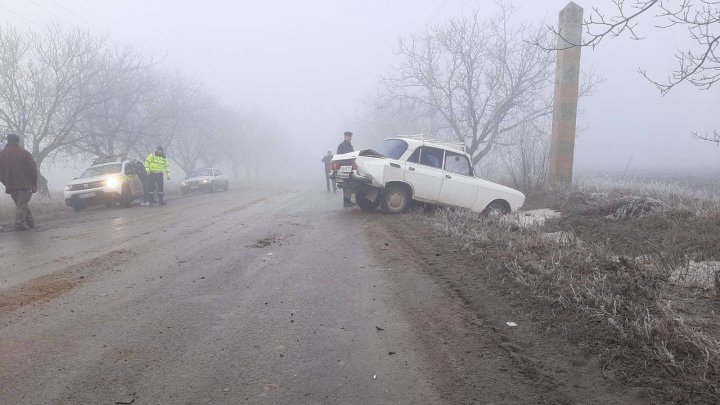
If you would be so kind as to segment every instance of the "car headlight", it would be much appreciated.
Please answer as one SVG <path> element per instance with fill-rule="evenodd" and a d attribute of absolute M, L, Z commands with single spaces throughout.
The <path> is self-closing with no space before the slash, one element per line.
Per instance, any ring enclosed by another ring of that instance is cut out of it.
<path fill-rule="evenodd" d="M 120 181 L 121 180 L 116 177 L 111 177 L 105 180 L 105 186 L 111 188 L 117 188 L 121 185 Z"/>
<path fill-rule="evenodd" d="M 72 189 L 73 188 L 69 185 L 65 186 L 64 190 L 67 191 L 71 191 Z"/>
<path fill-rule="evenodd" d="M 187 185 L 187 183 L 185 182 L 181 182 L 181 186 L 184 187 L 188 186 Z"/>
<path fill-rule="evenodd" d="M 206 184 L 207 183 L 210 181 L 206 179 L 202 180 L 201 182 Z"/>

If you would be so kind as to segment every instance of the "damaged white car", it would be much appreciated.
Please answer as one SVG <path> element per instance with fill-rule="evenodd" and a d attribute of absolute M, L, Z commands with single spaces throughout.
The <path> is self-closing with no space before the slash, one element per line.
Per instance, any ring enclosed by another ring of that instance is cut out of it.
<path fill-rule="evenodd" d="M 407 210 L 413 200 L 425 203 L 465 208 L 473 211 L 492 214 L 506 214 L 521 207 L 525 199 L 524 194 L 517 190 L 476 177 L 470 158 L 462 145 L 428 139 L 421 136 L 400 136 L 385 139 L 379 147 L 335 156 L 332 161 L 330 174 L 337 182 L 339 187 L 350 190 L 355 194 L 357 204 L 361 209 L 371 211 L 380 206 L 386 213 L 399 213 Z"/>

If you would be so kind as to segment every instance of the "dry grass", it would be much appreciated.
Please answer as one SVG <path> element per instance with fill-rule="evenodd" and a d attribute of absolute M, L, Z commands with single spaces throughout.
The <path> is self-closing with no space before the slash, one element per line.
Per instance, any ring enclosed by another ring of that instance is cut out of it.
<path fill-rule="evenodd" d="M 532 296 L 533 304 L 547 306 L 548 327 L 562 332 L 575 341 L 583 342 L 604 359 L 603 372 L 633 384 L 654 388 L 666 400 L 688 403 L 720 403 L 720 290 L 718 269 L 712 264 L 720 259 L 720 212 L 716 201 L 700 199 L 696 196 L 643 193 L 637 192 L 629 199 L 626 190 L 587 190 L 575 189 L 540 191 L 529 197 L 528 204 L 563 210 L 564 216 L 536 226 L 520 226 L 514 221 L 479 217 L 472 213 L 454 210 L 438 210 L 432 218 L 434 228 L 453 238 L 459 246 L 485 266 L 487 277 L 511 277 L 517 286 L 526 290 Z"/>

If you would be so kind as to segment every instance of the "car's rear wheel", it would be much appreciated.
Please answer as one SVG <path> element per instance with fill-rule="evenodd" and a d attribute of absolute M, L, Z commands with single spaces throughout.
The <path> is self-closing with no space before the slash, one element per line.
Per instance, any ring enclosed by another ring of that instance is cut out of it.
<path fill-rule="evenodd" d="M 121 194 L 119 198 L 119 202 L 121 207 L 128 207 L 131 205 L 133 198 L 132 193 L 128 185 L 126 183 L 122 188 Z"/>
<path fill-rule="evenodd" d="M 366 198 L 364 194 L 356 194 L 356 201 L 359 207 L 363 210 L 368 211 L 372 211 L 376 210 L 379 204 L 376 198 L 376 201 L 372 201 Z"/>
<path fill-rule="evenodd" d="M 380 199 L 380 203 L 384 212 L 391 214 L 401 213 L 407 210 L 411 203 L 410 195 L 406 187 L 398 186 L 389 186 L 378 198 Z"/>
<path fill-rule="evenodd" d="M 495 200 L 490 203 L 482 212 L 482 214 L 491 217 L 499 217 L 508 214 L 511 210 L 509 206 L 506 201 L 500 200 Z"/>

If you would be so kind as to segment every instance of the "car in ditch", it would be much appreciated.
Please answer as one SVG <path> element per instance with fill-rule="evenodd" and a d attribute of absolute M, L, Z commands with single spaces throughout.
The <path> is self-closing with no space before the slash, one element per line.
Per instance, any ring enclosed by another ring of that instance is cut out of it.
<path fill-rule="evenodd" d="M 386 213 L 399 213 L 407 210 L 413 201 L 438 205 L 464 208 L 481 213 L 502 215 L 518 209 L 524 204 L 525 196 L 520 191 L 476 177 L 470 156 L 465 151 L 464 145 L 435 140 L 419 136 L 399 136 L 385 139 L 378 148 L 358 151 L 334 156 L 331 165 L 331 177 L 335 179 L 339 187 L 351 190 L 355 195 L 357 204 L 361 209 L 371 211 L 380 206 Z"/>
<path fill-rule="evenodd" d="M 118 204 L 123 207 L 128 207 L 137 199 L 143 197 L 143 185 L 135 171 L 139 161 L 132 159 L 116 158 L 96 159 L 90 167 L 83 171 L 81 175 L 65 185 L 64 194 L 66 205 L 78 211 L 93 205 L 105 205 L 109 207 Z"/>
<path fill-rule="evenodd" d="M 193 191 L 199 191 L 214 192 L 218 190 L 228 191 L 229 187 L 229 181 L 226 175 L 225 176 L 219 168 L 203 168 L 193 170 L 181 183 L 181 190 L 183 194 L 187 194 Z"/>

